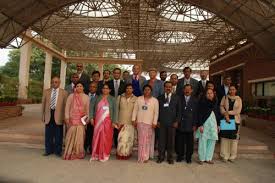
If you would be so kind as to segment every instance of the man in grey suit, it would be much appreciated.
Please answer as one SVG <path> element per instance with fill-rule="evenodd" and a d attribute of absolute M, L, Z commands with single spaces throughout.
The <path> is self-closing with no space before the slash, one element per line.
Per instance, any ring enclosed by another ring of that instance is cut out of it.
<path fill-rule="evenodd" d="M 141 75 L 141 69 L 140 65 L 134 65 L 132 69 L 133 73 L 128 79 L 127 82 L 128 83 L 132 84 L 133 86 L 134 91 L 133 92 L 134 95 L 137 96 L 137 97 L 142 95 L 142 88 L 144 85 L 145 80 L 146 82 L 146 78 L 142 76 Z"/>
<path fill-rule="evenodd" d="M 178 126 L 176 137 L 176 144 L 177 162 L 181 162 L 184 158 L 189 165 L 191 162 L 193 151 L 193 142 L 194 140 L 193 133 L 195 129 L 197 122 L 197 108 L 198 104 L 197 99 L 193 96 L 192 95 L 192 87 L 189 83 L 184 86 L 184 95 L 182 95 L 180 100 L 181 102 L 181 119 Z"/>
<path fill-rule="evenodd" d="M 65 89 L 68 93 L 69 94 L 74 93 L 75 85 L 79 80 L 79 77 L 77 73 L 73 73 L 71 77 L 71 83 L 66 86 Z"/>
<path fill-rule="evenodd" d="M 182 95 L 183 89 L 186 84 L 190 84 L 192 86 L 193 90 L 192 95 L 196 97 L 197 97 L 198 87 L 198 81 L 195 79 L 191 77 L 192 71 L 193 70 L 189 67 L 185 67 L 183 70 L 184 76 L 183 78 L 179 79 L 177 87 L 177 91 L 176 92 L 179 96 Z"/>
<path fill-rule="evenodd" d="M 179 97 L 175 94 L 172 94 L 172 84 L 170 81 L 166 81 L 164 85 L 164 87 L 165 93 L 162 95 L 158 97 L 159 105 L 159 116 L 158 120 L 159 132 L 159 147 L 158 145 L 159 156 L 157 162 L 158 163 L 164 162 L 165 152 L 167 149 L 167 160 L 169 164 L 173 164 L 174 162 L 173 158 L 173 154 L 175 146 L 175 137 L 176 129 L 181 118 L 181 105 Z"/>

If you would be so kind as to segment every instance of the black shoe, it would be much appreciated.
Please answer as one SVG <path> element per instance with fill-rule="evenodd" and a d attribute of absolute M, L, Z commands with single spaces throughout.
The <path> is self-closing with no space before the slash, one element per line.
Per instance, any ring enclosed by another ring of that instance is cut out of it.
<path fill-rule="evenodd" d="M 177 157 L 176 162 L 182 162 L 183 158 L 179 157 Z"/>
<path fill-rule="evenodd" d="M 157 163 L 161 163 L 165 160 L 159 158 L 157 161 Z"/>
<path fill-rule="evenodd" d="M 43 156 L 47 156 L 51 155 L 51 153 L 44 153 Z"/>
<path fill-rule="evenodd" d="M 168 164 L 174 164 L 174 160 L 168 160 Z"/>
<path fill-rule="evenodd" d="M 193 162 L 190 160 L 186 160 L 187 165 L 188 164 L 191 164 Z"/>

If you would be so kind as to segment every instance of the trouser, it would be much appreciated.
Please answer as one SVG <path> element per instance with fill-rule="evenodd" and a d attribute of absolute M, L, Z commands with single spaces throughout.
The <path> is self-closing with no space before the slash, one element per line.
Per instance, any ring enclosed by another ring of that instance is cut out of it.
<path fill-rule="evenodd" d="M 199 156 L 199 160 L 202 161 L 210 161 L 212 160 L 215 148 L 216 140 L 207 139 L 202 137 L 200 137 L 199 140 L 198 152 Z"/>
<path fill-rule="evenodd" d="M 183 159 L 185 155 L 185 159 L 188 161 L 190 161 L 192 158 L 194 147 L 194 137 L 193 132 L 185 132 L 177 131 L 177 145 L 176 143 L 177 149 L 177 153 L 178 159 Z"/>
<path fill-rule="evenodd" d="M 93 125 L 92 125 L 89 123 L 88 122 L 86 129 L 86 133 L 85 140 L 84 149 L 89 152 L 91 153 L 92 151 L 92 146 L 93 130 L 94 130 Z"/>
<path fill-rule="evenodd" d="M 119 130 L 115 128 L 114 129 L 113 133 L 114 131 L 113 136 L 115 148 L 117 148 L 118 142 L 118 138 Z"/>
<path fill-rule="evenodd" d="M 167 160 L 173 160 L 173 154 L 175 146 L 175 131 L 176 129 L 172 127 L 162 126 L 160 126 L 159 131 L 159 144 L 158 148 L 159 154 L 159 159 L 164 159 L 165 155 L 165 151 L 167 150 Z"/>
<path fill-rule="evenodd" d="M 51 114 L 50 121 L 49 123 L 45 125 L 45 150 L 47 154 L 51 154 L 53 153 L 58 154 L 58 155 L 62 153 L 63 134 L 63 125 L 57 125 L 54 119 L 54 114 L 55 110 L 51 110 Z"/>
<path fill-rule="evenodd" d="M 223 158 L 225 160 L 232 160 L 236 159 L 237 155 L 238 141 L 239 140 L 233 139 L 221 138 L 220 154 L 221 158 Z"/>

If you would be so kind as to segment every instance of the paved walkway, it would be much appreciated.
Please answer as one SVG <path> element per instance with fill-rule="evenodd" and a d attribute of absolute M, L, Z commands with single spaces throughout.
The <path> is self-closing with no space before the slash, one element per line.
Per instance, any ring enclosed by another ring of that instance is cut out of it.
<path fill-rule="evenodd" d="M 27 183 L 48 182 L 75 182 L 79 183 L 84 182 L 106 183 L 110 182 L 114 183 L 119 182 L 144 183 L 148 182 L 153 183 L 171 182 L 175 183 L 180 182 L 197 182 L 214 183 L 218 182 L 231 183 L 242 183 L 275 182 L 275 162 L 271 151 L 274 152 L 275 140 L 261 133 L 246 128 L 242 128 L 239 150 L 239 159 L 234 163 L 228 163 L 226 164 L 216 160 L 214 165 L 205 165 L 201 166 L 196 163 L 189 165 L 182 163 L 177 163 L 172 166 L 166 163 L 160 165 L 152 161 L 147 164 L 136 164 L 136 156 L 132 157 L 129 161 L 121 161 L 115 160 L 113 155 L 110 161 L 103 163 L 97 162 L 89 163 L 89 157 L 83 160 L 65 161 L 54 156 L 47 157 L 43 157 L 43 142 L 44 126 L 40 119 L 40 105 L 26 105 L 23 116 L 0 121 L 0 183 L 5 182 Z"/>

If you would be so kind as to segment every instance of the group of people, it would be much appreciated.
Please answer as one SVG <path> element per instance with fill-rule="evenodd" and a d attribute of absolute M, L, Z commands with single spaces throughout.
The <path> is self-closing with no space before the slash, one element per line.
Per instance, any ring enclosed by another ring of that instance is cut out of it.
<path fill-rule="evenodd" d="M 83 159 L 87 153 L 91 155 L 90 161 L 98 160 L 104 162 L 109 159 L 112 147 L 116 147 L 116 158 L 126 160 L 132 156 L 134 144 L 138 146 L 138 162 L 145 163 L 154 158 L 155 149 L 158 149 L 157 163 L 161 163 L 166 159 L 169 164 L 174 164 L 174 152 L 176 152 L 176 162 L 186 161 L 191 164 L 194 147 L 194 137 L 198 138 L 198 146 L 199 164 L 213 164 L 213 156 L 216 142 L 220 137 L 221 143 L 220 155 L 223 162 L 232 161 L 236 160 L 240 126 L 240 115 L 242 107 L 242 100 L 237 94 L 237 87 L 232 84 L 230 76 L 225 77 L 222 85 L 215 87 L 214 83 L 207 80 L 207 72 L 202 71 L 200 82 L 191 77 L 192 71 L 190 67 L 185 67 L 183 71 L 184 77 L 179 80 L 176 74 L 171 75 L 168 81 L 166 71 L 160 72 L 160 81 L 157 77 L 158 72 L 154 67 L 148 70 L 150 79 L 146 80 L 141 74 L 141 69 L 139 65 L 133 65 L 131 76 L 128 71 L 124 72 L 121 80 L 121 69 L 115 68 L 112 72 L 113 79 L 111 79 L 111 72 L 106 69 L 103 73 L 103 80 L 99 80 L 101 72 L 93 71 L 91 78 L 83 71 L 83 64 L 77 64 L 77 73 L 72 74 L 70 84 L 63 89 L 59 88 L 60 82 L 59 77 L 53 77 L 51 88 L 44 91 L 42 102 L 42 120 L 45 124 L 45 157 L 54 153 L 66 160 L 77 159 Z M 236 128 L 231 130 L 220 129 L 220 120 L 235 123 Z M 64 122 L 66 127 L 65 132 L 65 149 L 62 155 L 63 126 Z"/>

